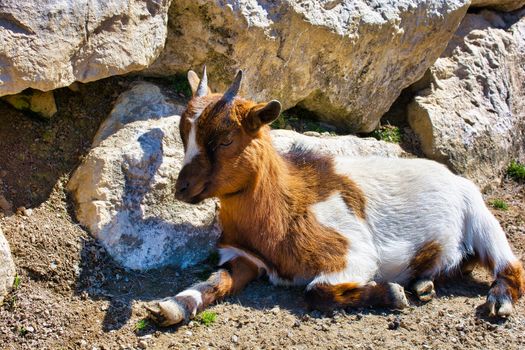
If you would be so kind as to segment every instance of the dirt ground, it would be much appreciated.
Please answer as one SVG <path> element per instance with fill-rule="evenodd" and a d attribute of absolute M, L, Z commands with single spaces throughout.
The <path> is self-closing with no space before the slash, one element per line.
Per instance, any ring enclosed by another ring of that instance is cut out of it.
<path fill-rule="evenodd" d="M 210 308 L 217 316 L 216 321 L 208 326 L 196 321 L 184 326 L 162 329 L 150 324 L 137 328 L 146 314 L 140 303 L 171 295 L 204 277 L 214 268 L 210 261 L 188 270 L 164 269 L 141 273 L 123 270 L 116 265 L 103 249 L 75 221 L 70 201 L 64 191 L 69 175 L 88 150 L 97 127 L 110 110 L 118 94 L 129 85 L 131 78 L 114 78 L 91 84 L 82 85 L 78 93 L 63 88 L 56 92 L 59 114 L 49 122 L 39 121 L 12 109 L 0 101 L 0 191 L 13 205 L 13 213 L 0 216 L 0 224 L 11 246 L 21 283 L 0 308 L 0 349 L 258 349 L 370 349 L 385 348 L 408 349 L 525 349 L 525 301 L 520 301 L 513 316 L 506 320 L 487 319 L 478 308 L 483 303 L 491 280 L 484 271 L 476 270 L 472 278 L 437 283 L 438 298 L 424 305 L 411 298 L 412 307 L 401 312 L 376 309 L 341 310 L 329 315 L 307 311 L 300 289 L 275 287 L 263 280 L 251 284 L 245 291 Z M 487 201 L 499 197 L 510 205 L 507 211 L 493 210 L 505 229 L 518 257 L 525 260 L 525 186 L 506 180 L 501 187 L 486 195 Z M 29 210 L 15 210 L 23 206 Z"/>

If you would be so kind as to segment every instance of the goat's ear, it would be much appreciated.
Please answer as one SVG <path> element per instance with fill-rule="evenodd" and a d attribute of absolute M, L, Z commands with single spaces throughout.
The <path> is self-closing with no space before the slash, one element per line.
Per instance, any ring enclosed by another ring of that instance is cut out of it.
<path fill-rule="evenodd" d="M 203 71 L 203 81 L 200 80 L 198 76 L 193 70 L 189 70 L 187 74 L 188 81 L 190 85 L 192 91 L 192 95 L 201 97 L 207 95 L 211 93 L 211 91 L 207 85 L 207 81 L 206 66 L 204 66 Z"/>
<path fill-rule="evenodd" d="M 261 126 L 269 124 L 278 118 L 280 114 L 281 110 L 281 104 L 278 100 L 273 100 L 265 104 L 259 104 L 251 108 L 243 122 L 244 126 L 248 132 L 255 132 L 259 130 Z"/>
<path fill-rule="evenodd" d="M 190 85 L 193 96 L 196 92 L 199 85 L 200 80 L 198 76 L 193 70 L 189 70 L 187 74 L 188 81 Z"/>

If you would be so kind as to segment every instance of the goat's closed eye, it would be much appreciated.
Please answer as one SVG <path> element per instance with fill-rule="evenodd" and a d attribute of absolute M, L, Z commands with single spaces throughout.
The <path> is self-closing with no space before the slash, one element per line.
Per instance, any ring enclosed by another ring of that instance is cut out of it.
<path fill-rule="evenodd" d="M 219 144 L 221 145 L 219 146 L 226 147 L 232 144 L 233 140 L 229 139 L 230 140 L 225 140 Z"/>

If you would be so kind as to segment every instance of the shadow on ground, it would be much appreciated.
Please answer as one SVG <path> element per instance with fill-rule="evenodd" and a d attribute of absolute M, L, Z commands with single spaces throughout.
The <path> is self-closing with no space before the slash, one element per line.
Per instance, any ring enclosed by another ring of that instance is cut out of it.
<path fill-rule="evenodd" d="M 107 300 L 109 304 L 103 323 L 104 332 L 119 329 L 128 323 L 132 315 L 132 308 L 142 308 L 141 303 L 146 303 L 150 301 L 174 295 L 192 284 L 206 279 L 216 268 L 212 259 L 203 262 L 195 267 L 183 270 L 172 268 L 155 269 L 144 272 L 127 271 L 119 267 L 98 243 L 91 239 L 86 241 L 82 251 L 81 264 L 81 271 L 75 292 L 84 298 L 91 298 L 95 300 Z M 305 317 L 319 318 L 331 315 L 315 311 L 309 311 L 303 297 L 303 289 L 298 287 L 278 287 L 272 285 L 264 278 L 253 282 L 240 294 L 226 298 L 227 302 L 241 305 L 245 307 L 261 310 L 267 310 L 277 306 L 281 309 L 286 310 L 300 319 Z M 462 279 L 453 279 L 436 283 L 437 297 L 466 297 L 473 298 L 486 295 L 489 288 L 488 282 L 478 280 L 469 276 Z M 345 313 L 359 317 L 363 315 L 398 315 L 399 311 L 376 308 L 362 308 L 352 309 L 346 308 Z M 506 321 L 485 317 L 481 305 L 476 312 L 478 317 L 490 322 L 501 323 Z M 142 335 L 151 333 L 160 329 L 151 325 L 138 334 Z M 410 301 L 413 306 L 418 307 L 423 304 L 408 293 Z M 162 332 L 174 332 L 178 327 L 162 328 Z M 139 313 L 147 314 L 142 310 L 134 310 Z"/>

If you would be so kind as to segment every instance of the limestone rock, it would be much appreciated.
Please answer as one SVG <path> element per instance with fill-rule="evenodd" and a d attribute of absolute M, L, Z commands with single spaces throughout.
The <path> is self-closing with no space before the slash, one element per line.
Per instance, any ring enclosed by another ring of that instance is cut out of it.
<path fill-rule="evenodd" d="M 14 280 L 16 273 L 15 265 L 12 258 L 10 251 L 9 245 L 0 227 L 0 305 L 1 305 L 5 296 L 12 288 Z"/>
<path fill-rule="evenodd" d="M 273 145 L 279 152 L 284 153 L 289 151 L 295 147 L 302 147 L 335 156 L 363 157 L 368 156 L 393 157 L 408 157 L 411 155 L 406 152 L 397 144 L 377 140 L 373 138 L 360 138 L 352 135 L 340 136 L 325 135 L 319 134 L 315 136 L 309 136 L 289 130 L 272 130 L 271 133 Z"/>
<path fill-rule="evenodd" d="M 17 109 L 29 111 L 33 112 L 46 119 L 50 119 L 57 111 L 54 95 L 52 91 L 44 92 L 33 90 L 27 91 L 14 95 L 3 96 L 2 99 L 10 104 Z"/>
<path fill-rule="evenodd" d="M 149 83 L 141 83 L 120 96 L 110 115 L 100 128 L 94 140 L 92 149 L 84 161 L 75 171 L 68 185 L 76 206 L 77 218 L 105 247 L 116 260 L 127 268 L 142 270 L 168 265 L 185 267 L 205 259 L 213 247 L 220 232 L 215 223 L 216 202 L 209 199 L 197 207 L 175 200 L 175 182 L 181 166 L 184 152 L 178 129 L 180 107 L 166 100 L 159 88 Z"/>
<path fill-rule="evenodd" d="M 268 1 L 256 0 L 228 1 L 180 0 L 173 3 L 169 11 L 170 28 L 165 49 L 159 58 L 145 73 L 159 75 L 184 72 L 190 69 L 198 69 L 207 63 L 212 89 L 223 90 L 239 68 L 245 69 L 244 96 L 258 101 L 274 99 L 280 100 L 285 108 L 299 105 L 315 112 L 325 120 L 351 131 L 370 132 L 377 126 L 381 118 L 403 89 L 419 79 L 439 56 L 467 10 L 470 0 L 406 1 L 373 1 L 347 0 L 341 1 L 301 0 Z"/>
<path fill-rule="evenodd" d="M 167 13 L 171 0 L 153 0 L 135 1 L 113 0 L 25 0 L 2 0 L 0 4 L 0 96 L 15 94 L 29 87 L 45 91 L 69 85 L 75 81 L 88 82 L 114 75 L 139 70 L 147 66 L 158 56 L 164 45 L 167 29 Z"/>
<path fill-rule="evenodd" d="M 420 91 L 408 108 L 408 116 L 410 124 L 421 140 L 423 151 L 428 157 L 447 164 L 455 171 L 471 179 L 483 187 L 496 183 L 511 160 L 524 157 L 525 153 L 525 56 L 525 10 L 515 13 L 497 13 L 485 10 L 480 13 L 467 15 L 443 55 L 430 69 L 431 87 L 425 90 Z"/>
<path fill-rule="evenodd" d="M 488 7 L 492 9 L 503 11 L 510 11 L 518 9 L 525 6 L 525 0 L 473 0 L 471 4 L 472 7 Z"/>

